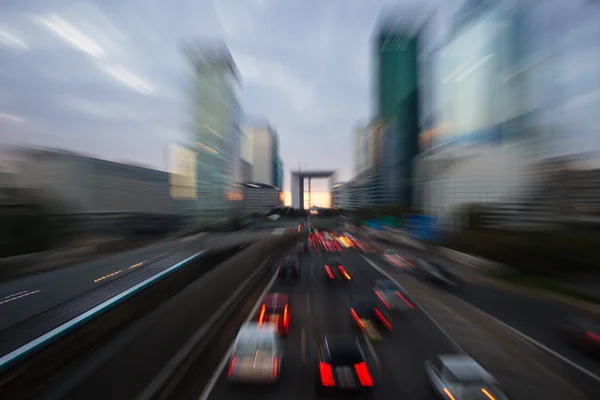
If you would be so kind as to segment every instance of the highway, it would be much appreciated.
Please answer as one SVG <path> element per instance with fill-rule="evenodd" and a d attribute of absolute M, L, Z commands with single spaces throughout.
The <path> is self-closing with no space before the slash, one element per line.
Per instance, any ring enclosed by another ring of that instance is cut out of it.
<path fill-rule="evenodd" d="M 368 294 L 373 280 L 389 277 L 400 283 L 416 302 L 418 308 L 408 316 L 394 315 L 394 331 L 385 335 L 381 341 L 371 342 L 361 335 L 376 382 L 373 398 L 398 398 L 421 399 L 435 398 L 426 380 L 423 366 L 424 362 L 440 354 L 464 351 L 472 356 L 495 376 L 512 399 L 571 399 L 589 400 L 597 398 L 600 393 L 600 382 L 524 341 L 513 332 L 488 318 L 474 307 L 451 294 L 422 282 L 412 276 L 411 272 L 385 261 L 380 253 L 361 254 L 351 250 L 343 250 L 341 259 L 354 278 L 348 287 L 330 287 L 325 283 L 322 254 L 313 255 L 312 260 L 305 260 L 302 265 L 306 273 L 298 284 L 275 283 L 270 292 L 282 291 L 291 294 L 290 305 L 293 311 L 292 330 L 286 341 L 286 352 L 281 380 L 277 385 L 252 387 L 231 385 L 228 381 L 222 368 L 215 371 L 213 386 L 208 385 L 198 400 L 278 398 L 303 399 L 316 398 L 316 344 L 326 333 L 347 333 L 355 329 L 347 309 L 353 295 Z"/>
<path fill-rule="evenodd" d="M 577 315 L 578 310 L 565 304 L 553 301 L 541 296 L 527 295 L 521 292 L 491 284 L 488 280 L 482 279 L 481 275 L 472 269 L 436 255 L 402 247 L 395 247 L 407 261 L 414 260 L 418 256 L 424 259 L 444 265 L 462 281 L 462 290 L 455 292 L 456 296 L 486 313 L 514 328 L 571 361 L 600 377 L 600 361 L 564 342 L 558 335 L 557 326 L 567 315 Z"/>
<path fill-rule="evenodd" d="M 206 250 L 258 240 L 269 236 L 271 232 L 253 232 L 242 236 L 240 231 L 228 234 L 208 234 L 164 242 L 84 263 L 29 276 L 0 284 L 0 356 L 5 354 L 42 333 L 39 329 L 43 318 L 43 326 L 49 330 L 73 316 L 74 306 L 82 313 L 106 300 L 106 295 L 115 295 L 193 255 Z M 98 292 L 103 291 L 102 295 L 90 296 L 91 291 Z M 49 310 L 57 310 L 49 316 Z"/>
<path fill-rule="evenodd" d="M 351 333 L 358 335 L 366 352 L 376 384 L 373 394 L 375 398 L 395 398 L 436 399 L 427 382 L 423 367 L 425 361 L 433 358 L 439 354 L 456 352 L 455 348 L 424 313 L 418 309 L 406 316 L 399 314 L 393 315 L 393 331 L 385 334 L 382 340 L 373 342 L 364 336 L 357 328 L 349 313 L 350 305 L 354 296 L 372 295 L 371 285 L 374 281 L 385 277 L 369 265 L 358 250 L 343 250 L 340 256 L 344 266 L 352 277 L 352 282 L 333 282 L 333 286 L 326 283 L 323 254 L 318 253 L 302 261 L 303 274 L 299 282 L 276 282 L 269 292 L 284 292 L 289 294 L 292 313 L 291 331 L 285 343 L 285 356 L 281 381 L 277 385 L 262 387 L 231 386 L 222 370 L 217 372 L 218 378 L 207 398 L 212 400 L 227 399 L 310 399 L 316 397 L 317 370 L 317 344 L 326 334 Z"/>

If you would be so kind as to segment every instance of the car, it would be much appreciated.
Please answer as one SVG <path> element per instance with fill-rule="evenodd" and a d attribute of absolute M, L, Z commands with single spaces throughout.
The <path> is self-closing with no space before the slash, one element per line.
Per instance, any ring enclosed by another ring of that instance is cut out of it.
<path fill-rule="evenodd" d="M 420 260 L 418 269 L 419 268 L 424 279 L 432 283 L 450 288 L 454 288 L 455 289 L 459 288 L 459 282 L 456 277 L 451 273 L 445 267 L 438 263 L 435 263 L 424 260 Z"/>
<path fill-rule="evenodd" d="M 371 340 L 381 340 L 381 331 L 392 331 L 392 320 L 385 310 L 377 304 L 376 300 L 369 298 L 359 298 L 354 300 L 350 310 L 350 314 L 355 326 L 365 333 Z"/>
<path fill-rule="evenodd" d="M 290 276 L 294 279 L 300 279 L 300 268 L 298 259 L 294 257 L 288 257 L 281 265 L 278 271 L 278 275 L 279 279 L 285 280 Z"/>
<path fill-rule="evenodd" d="M 559 329 L 564 339 L 571 344 L 587 352 L 591 355 L 600 356 L 600 315 L 596 314 L 582 314 L 580 315 L 570 315 L 559 325 Z"/>
<path fill-rule="evenodd" d="M 291 315 L 288 298 L 288 295 L 284 293 L 269 293 L 263 299 L 262 304 L 259 310 L 258 318 L 257 318 L 259 325 L 272 324 L 277 327 L 278 334 L 283 335 L 287 335 L 289 332 L 291 319 Z"/>
<path fill-rule="evenodd" d="M 415 308 L 415 307 L 407 293 L 402 289 L 393 280 L 387 279 L 374 281 L 373 289 L 377 298 L 383 305 L 386 309 L 393 310 L 409 311 Z"/>
<path fill-rule="evenodd" d="M 324 271 L 325 269 L 325 276 L 328 281 L 349 281 L 352 279 L 351 276 L 344 267 L 341 261 L 338 257 L 330 257 L 325 260 Z"/>
<path fill-rule="evenodd" d="M 352 335 L 327 335 L 322 341 L 319 346 L 318 355 L 318 368 L 317 389 L 319 392 L 336 391 L 347 391 L 368 390 L 374 387 L 374 382 L 363 350 L 358 338 Z"/>
<path fill-rule="evenodd" d="M 476 399 L 488 400 L 492 399 L 497 400 L 508 400 L 509 398 L 502 391 L 497 381 L 482 367 L 470 356 L 462 354 L 453 354 L 449 355 L 440 355 L 433 361 L 426 361 L 425 367 L 428 378 L 432 387 L 441 398 L 457 400 Z"/>
<path fill-rule="evenodd" d="M 284 350 L 283 345 L 277 333 L 277 329 L 271 325 L 262 326 L 257 323 L 245 323 L 241 328 L 235 340 L 229 361 L 227 371 L 227 375 L 230 382 L 239 383 L 273 383 L 279 380 L 281 373 Z"/>

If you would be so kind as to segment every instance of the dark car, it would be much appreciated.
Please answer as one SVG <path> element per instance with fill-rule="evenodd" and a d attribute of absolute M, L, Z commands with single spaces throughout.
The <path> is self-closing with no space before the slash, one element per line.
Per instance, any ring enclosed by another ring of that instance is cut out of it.
<path fill-rule="evenodd" d="M 300 279 L 300 268 L 298 260 L 295 258 L 289 257 L 279 268 L 278 275 L 280 279 L 286 279 L 291 276 L 293 279 Z"/>
<path fill-rule="evenodd" d="M 591 355 L 600 356 L 600 315 L 595 315 L 576 315 L 568 316 L 565 320 L 559 327 L 561 333 L 565 340 L 577 347 L 591 354 Z"/>
<path fill-rule="evenodd" d="M 318 373 L 317 388 L 319 392 L 334 391 L 347 391 L 368 390 L 374 386 L 374 381 L 367 364 L 363 349 L 356 337 L 351 335 L 331 335 L 325 337 L 319 346 L 318 361 Z"/>
<path fill-rule="evenodd" d="M 398 310 L 408 312 L 414 309 L 415 307 L 407 293 L 393 281 L 388 279 L 384 279 L 382 280 L 377 280 L 373 285 L 373 289 L 376 296 L 379 301 L 386 309 L 393 310 Z"/>
<path fill-rule="evenodd" d="M 426 280 L 432 283 L 449 288 L 457 289 L 460 288 L 460 282 L 458 278 L 453 274 L 445 267 L 439 263 L 435 263 L 423 260 L 418 263 L 418 268 L 422 277 Z"/>
<path fill-rule="evenodd" d="M 350 281 L 351 277 L 347 270 L 344 267 L 340 259 L 336 257 L 330 257 L 326 259 L 324 267 L 325 276 L 328 281 Z"/>
<path fill-rule="evenodd" d="M 385 310 L 377 303 L 375 299 L 367 298 L 360 298 L 355 300 L 351 306 L 350 311 L 355 326 L 366 333 L 371 340 L 378 340 L 381 338 L 380 331 L 392 331 L 392 320 Z"/>

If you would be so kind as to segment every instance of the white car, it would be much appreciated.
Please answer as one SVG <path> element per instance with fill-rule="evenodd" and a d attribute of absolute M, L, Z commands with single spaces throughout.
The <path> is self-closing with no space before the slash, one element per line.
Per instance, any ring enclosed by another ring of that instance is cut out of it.
<path fill-rule="evenodd" d="M 424 364 L 430 382 L 441 398 L 456 400 L 510 400 L 501 390 L 497 381 L 482 367 L 472 358 L 466 355 L 455 354 L 451 355 L 440 355 L 434 362 L 428 361 Z"/>
<path fill-rule="evenodd" d="M 272 383 L 277 381 L 280 375 L 283 358 L 283 346 L 277 332 L 277 327 L 270 324 L 266 325 L 260 325 L 257 323 L 246 323 L 241 328 L 235 341 L 227 370 L 228 374 L 228 379 L 233 382 L 262 383 Z"/>

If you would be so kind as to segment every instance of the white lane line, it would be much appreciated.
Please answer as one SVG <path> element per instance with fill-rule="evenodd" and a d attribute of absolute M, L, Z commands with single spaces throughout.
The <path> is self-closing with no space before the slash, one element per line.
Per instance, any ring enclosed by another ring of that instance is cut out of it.
<path fill-rule="evenodd" d="M 18 296 L 20 295 L 29 292 L 26 290 L 24 291 L 23 291 L 11 294 L 6 296 L 1 299 L 0 300 L 3 300 L 8 299 L 12 297 Z"/>
<path fill-rule="evenodd" d="M 68 330 L 86 321 L 105 309 L 146 287 L 164 276 L 180 268 L 184 265 L 200 256 L 205 250 L 199 252 L 181 261 L 170 267 L 165 269 L 149 278 L 118 294 L 98 305 L 74 318 L 42 335 L 35 339 L 5 355 L 0 358 L 0 368 L 3 368 L 10 363 L 22 357 L 38 347 L 43 345 Z"/>
<path fill-rule="evenodd" d="M 412 297 L 413 302 L 434 324 L 446 337 L 455 349 L 460 353 L 467 354 L 467 353 L 452 337 L 418 302 Z M 395 283 L 406 293 L 410 295 L 402 285 L 388 273 L 376 264 L 364 256 L 362 256 L 372 267 L 382 274 Z"/>
<path fill-rule="evenodd" d="M 301 349 L 302 361 L 305 366 L 307 362 L 306 349 L 306 334 L 304 325 L 303 324 L 301 331 Z"/>
<path fill-rule="evenodd" d="M 0 302 L 0 305 L 19 299 L 30 295 L 35 294 L 40 292 L 40 290 L 34 290 L 36 291 L 28 292 L 26 291 L 7 296 L 3 299 L 7 299 Z"/>
<path fill-rule="evenodd" d="M 199 400 L 207 400 L 209 397 L 215 385 L 219 378 L 222 374 L 224 369 L 228 362 L 232 351 L 234 342 L 232 342 L 225 354 L 223 358 L 215 370 L 213 374 L 198 399 Z M 245 321 L 245 322 L 249 322 L 252 318 L 258 311 L 264 297 L 267 294 L 274 284 L 277 278 L 278 274 L 276 271 L 273 276 L 269 282 L 253 307 Z"/>
<path fill-rule="evenodd" d="M 483 314 L 506 329 L 510 331 L 518 336 L 522 339 L 531 344 L 538 347 L 552 355 L 593 379 L 600 383 L 600 376 L 596 375 L 590 371 L 571 360 L 551 349 L 518 330 L 496 318 L 487 313 L 483 311 L 478 309 Z"/>

